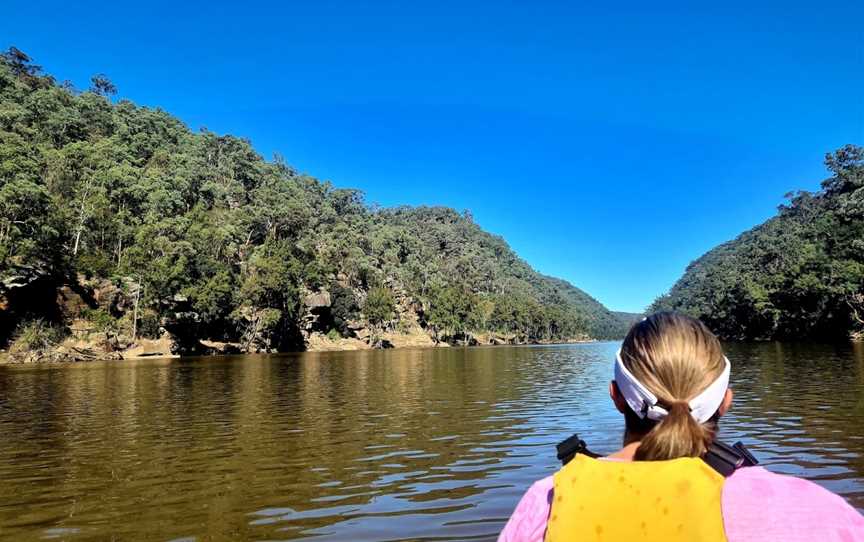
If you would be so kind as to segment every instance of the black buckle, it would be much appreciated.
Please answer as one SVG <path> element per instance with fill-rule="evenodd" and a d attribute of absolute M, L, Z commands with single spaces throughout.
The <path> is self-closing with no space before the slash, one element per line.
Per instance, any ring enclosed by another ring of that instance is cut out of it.
<path fill-rule="evenodd" d="M 714 441 L 703 459 L 707 464 L 724 477 L 728 477 L 738 469 L 742 467 L 758 465 L 758 461 L 740 441 L 731 446 L 719 441 Z M 589 450 L 585 441 L 579 438 L 578 434 L 574 434 L 556 446 L 557 458 L 564 466 L 571 461 L 577 453 L 593 458 L 597 458 L 601 456 Z"/>
<path fill-rule="evenodd" d="M 561 461 L 564 466 L 571 461 L 576 454 L 582 454 L 592 458 L 596 458 L 600 456 L 588 450 L 587 445 L 584 440 L 580 439 L 577 433 L 573 435 L 560 443 L 556 446 L 557 454 L 557 459 Z"/>
<path fill-rule="evenodd" d="M 758 464 L 758 460 L 752 455 L 740 441 L 731 446 L 719 441 L 713 441 L 703 460 L 716 471 L 724 477 L 728 477 L 738 469 L 745 466 L 753 466 Z"/>

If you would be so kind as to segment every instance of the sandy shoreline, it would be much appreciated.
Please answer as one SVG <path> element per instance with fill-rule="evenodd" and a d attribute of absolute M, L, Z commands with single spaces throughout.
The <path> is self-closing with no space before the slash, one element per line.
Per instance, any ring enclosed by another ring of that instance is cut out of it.
<path fill-rule="evenodd" d="M 311 353 L 386 350 L 455 348 L 483 348 L 531 346 L 550 346 L 594 343 L 599 341 L 595 339 L 576 339 L 565 341 L 551 341 L 519 343 L 493 344 L 452 345 L 445 342 L 437 343 L 425 341 L 421 344 L 416 341 L 406 340 L 397 341 L 387 348 L 372 348 L 361 341 L 346 339 L 339 341 L 332 341 L 328 344 L 317 343 L 304 350 L 295 350 L 275 352 L 243 353 L 218 353 L 190 354 L 186 355 L 158 353 L 148 354 L 137 353 L 132 348 L 129 353 L 121 352 L 106 353 L 104 357 L 98 356 L 91 359 L 72 361 L 50 361 L 26 362 L 10 361 L 8 352 L 0 351 L 0 366 L 70 365 L 84 364 L 92 362 L 112 362 L 137 361 L 151 359 L 170 359 L 203 358 L 210 357 L 217 358 L 233 356 L 294 354 Z M 362 348 L 357 343 L 363 344 Z"/>

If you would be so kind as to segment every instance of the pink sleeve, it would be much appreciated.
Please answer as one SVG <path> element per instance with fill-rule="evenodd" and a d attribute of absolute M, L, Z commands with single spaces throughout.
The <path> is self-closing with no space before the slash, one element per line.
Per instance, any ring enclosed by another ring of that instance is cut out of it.
<path fill-rule="evenodd" d="M 546 525 L 551 506 L 551 495 L 553 488 L 553 478 L 550 476 L 534 483 L 523 496 L 498 538 L 498 542 L 542 542 L 545 535 Z"/>
<path fill-rule="evenodd" d="M 840 497 L 814 483 L 795 477 L 775 474 L 759 467 L 750 467 L 738 471 L 730 477 L 724 485 L 722 503 L 725 530 L 729 542 L 774 541 L 864 542 L 864 518 Z"/>

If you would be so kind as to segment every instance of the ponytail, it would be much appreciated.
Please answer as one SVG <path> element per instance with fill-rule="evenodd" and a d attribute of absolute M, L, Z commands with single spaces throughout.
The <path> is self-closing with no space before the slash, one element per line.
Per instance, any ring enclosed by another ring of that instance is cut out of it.
<path fill-rule="evenodd" d="M 642 441 L 635 454 L 635 460 L 664 460 L 682 457 L 700 457 L 706 453 L 717 432 L 718 412 L 705 423 L 700 423 L 691 415 L 689 401 L 711 385 L 724 371 L 726 364 L 719 341 L 711 331 L 696 319 L 678 313 L 663 312 L 652 315 L 633 326 L 622 344 L 619 358 L 628 371 L 657 398 L 668 414 L 656 422 L 629 409 L 625 414 L 626 425 L 625 442 Z"/>
<path fill-rule="evenodd" d="M 691 416 L 688 404 L 683 401 L 677 401 L 672 403 L 668 409 L 668 415 L 654 426 L 642 439 L 634 458 L 638 460 L 664 460 L 682 457 L 701 457 L 706 453 L 715 436 L 716 426 L 715 420 L 710 420 L 704 424 L 700 424 Z"/>

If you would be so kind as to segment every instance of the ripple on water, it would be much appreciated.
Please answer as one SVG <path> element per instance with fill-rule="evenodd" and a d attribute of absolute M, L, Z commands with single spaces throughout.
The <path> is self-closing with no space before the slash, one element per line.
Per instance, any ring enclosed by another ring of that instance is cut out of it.
<path fill-rule="evenodd" d="M 0 535 L 13 539 L 148 539 L 181 541 L 217 539 L 416 540 L 493 540 L 522 493 L 534 481 L 556 470 L 554 445 L 577 430 L 597 451 L 612 452 L 620 443 L 621 420 L 607 396 L 614 342 L 571 346 L 416 350 L 178 360 L 62 367 L 0 368 Z M 733 363 L 734 406 L 720 428 L 726 440 L 743 440 L 772 471 L 809 477 L 864 509 L 864 403 L 864 355 L 850 348 L 763 344 L 730 346 L 728 354 Z"/>

